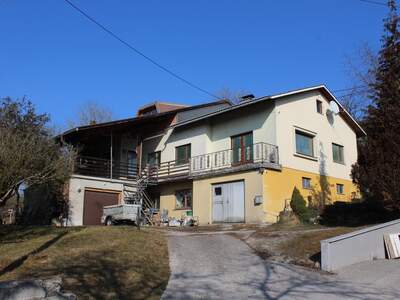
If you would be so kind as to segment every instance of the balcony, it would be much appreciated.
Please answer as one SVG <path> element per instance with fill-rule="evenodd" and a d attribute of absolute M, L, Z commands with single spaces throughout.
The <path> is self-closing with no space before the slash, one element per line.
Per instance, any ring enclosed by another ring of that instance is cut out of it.
<path fill-rule="evenodd" d="M 211 173 L 217 174 L 220 173 L 227 173 L 258 168 L 269 168 L 280 169 L 278 147 L 267 143 L 257 143 L 252 145 L 235 149 L 229 149 L 197 156 L 191 158 L 190 165 L 190 175 L 193 177 L 200 176 L 204 176 Z"/>
<path fill-rule="evenodd" d="M 280 169 L 278 147 L 267 143 L 257 143 L 246 147 L 234 149 L 228 149 L 216 152 L 191 157 L 189 161 L 185 163 L 178 163 L 175 161 L 162 162 L 157 166 L 146 166 L 142 168 L 141 175 L 147 177 L 151 183 L 156 183 L 211 176 L 254 169 L 265 168 Z M 139 173 L 138 166 L 136 165 L 118 161 L 113 161 L 91 157 L 78 157 L 75 166 L 75 174 L 98 177 L 126 180 L 136 180 Z"/>
<path fill-rule="evenodd" d="M 96 177 L 115 179 L 128 180 L 136 180 L 138 173 L 138 166 L 135 164 L 131 164 L 119 161 L 112 161 L 105 159 L 98 158 L 85 156 L 78 156 L 75 162 L 74 169 L 74 174 Z"/>
<path fill-rule="evenodd" d="M 235 149 L 228 149 L 216 152 L 191 157 L 187 163 L 183 164 L 177 164 L 176 161 L 163 162 L 158 166 L 150 167 L 149 172 L 150 176 L 155 178 L 157 182 L 169 181 L 190 178 L 203 177 L 227 173 L 242 171 L 259 168 L 267 168 L 280 169 L 278 147 L 267 143 L 257 143 L 246 147 Z"/>

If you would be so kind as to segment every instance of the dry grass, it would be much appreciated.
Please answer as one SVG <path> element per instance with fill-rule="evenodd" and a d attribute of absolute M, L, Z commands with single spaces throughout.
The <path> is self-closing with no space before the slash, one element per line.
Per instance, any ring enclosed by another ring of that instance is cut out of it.
<path fill-rule="evenodd" d="M 328 238 L 350 232 L 358 229 L 353 227 L 338 227 L 332 228 L 319 225 L 305 224 L 294 225 L 282 224 L 274 224 L 266 227 L 256 228 L 254 233 L 244 238 L 236 235 L 245 242 L 260 256 L 264 258 L 288 263 L 292 263 L 310 267 L 316 267 L 320 261 L 320 241 Z"/>
<path fill-rule="evenodd" d="M 308 266 L 314 266 L 315 262 L 320 262 L 320 241 L 326 239 L 339 235 L 343 234 L 348 233 L 355 230 L 355 228 L 343 227 L 339 227 L 331 229 L 319 230 L 311 232 L 304 233 L 297 235 L 278 245 L 278 250 L 282 256 L 290 257 L 294 262 Z"/>
<path fill-rule="evenodd" d="M 7 227 L 0 228 L 0 280 L 7 280 L 27 278 L 46 278 L 54 276 L 62 276 L 65 290 L 76 294 L 79 298 L 90 299 L 158 299 L 168 282 L 169 270 L 167 245 L 162 233 L 150 230 L 138 230 L 132 227 L 121 227 L 94 227 L 65 229 L 49 227 L 33 227 L 29 228 Z"/>

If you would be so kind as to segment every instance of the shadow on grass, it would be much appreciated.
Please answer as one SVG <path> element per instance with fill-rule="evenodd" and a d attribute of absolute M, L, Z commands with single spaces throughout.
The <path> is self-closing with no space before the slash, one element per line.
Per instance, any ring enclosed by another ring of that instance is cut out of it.
<path fill-rule="evenodd" d="M 27 226 L 10 225 L 6 226 L 0 226 L 0 242 L 3 244 L 19 243 L 27 241 L 36 238 L 42 237 L 48 235 L 52 235 L 67 231 L 71 231 L 71 229 L 67 228 L 48 226 Z M 79 227 L 73 229 L 74 231 L 83 229 Z"/>
<path fill-rule="evenodd" d="M 0 271 L 0 277 L 7 273 L 11 272 L 20 266 L 32 255 L 38 254 L 39 253 L 45 250 L 51 246 L 68 233 L 69 232 L 65 231 L 59 234 L 53 238 L 43 244 L 29 253 L 18 258 L 1 270 Z"/>
<path fill-rule="evenodd" d="M 159 299 L 168 282 L 168 276 L 159 273 L 158 265 L 142 261 L 135 261 L 135 259 L 119 259 L 117 253 L 112 251 L 93 251 L 78 256 L 62 257 L 48 264 L 36 264 L 36 266 L 25 273 L 24 276 L 39 278 L 45 278 L 60 275 L 63 279 L 63 286 L 64 290 L 74 293 L 80 298 L 85 299 L 148 299 L 154 297 Z M 132 252 L 132 257 L 136 254 Z"/>
<path fill-rule="evenodd" d="M 11 279 L 38 278 L 43 279 L 58 276 L 62 278 L 64 290 L 75 294 L 81 299 L 159 299 L 168 282 L 169 272 L 168 256 L 165 243 L 157 234 L 120 227 L 107 228 L 101 227 L 89 227 L 82 231 L 71 229 L 47 231 L 47 229 L 40 230 L 40 235 L 36 232 L 30 236 L 40 237 L 46 233 L 51 234 L 50 240 L 28 254 L 19 258 L 0 271 L 0 276 L 5 274 Z M 23 230 L 27 234 L 31 234 L 29 229 Z M 23 243 L 15 245 L 21 247 Z"/>

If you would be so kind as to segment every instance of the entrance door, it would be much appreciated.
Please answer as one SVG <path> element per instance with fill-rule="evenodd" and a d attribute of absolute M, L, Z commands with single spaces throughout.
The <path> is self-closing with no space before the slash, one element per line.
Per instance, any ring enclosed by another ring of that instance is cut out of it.
<path fill-rule="evenodd" d="M 244 222 L 244 181 L 239 181 L 237 182 L 233 182 L 220 184 L 216 184 L 212 186 L 213 198 L 213 222 Z"/>
<path fill-rule="evenodd" d="M 83 221 L 83 225 L 101 225 L 101 217 L 103 213 L 103 206 L 112 205 L 118 204 L 119 197 L 119 193 L 106 192 L 85 190 L 84 197 Z"/>
<path fill-rule="evenodd" d="M 247 163 L 252 161 L 253 159 L 253 136 L 252 132 L 244 134 L 243 134 L 231 137 L 232 153 L 233 157 L 232 162 L 234 165 Z"/>

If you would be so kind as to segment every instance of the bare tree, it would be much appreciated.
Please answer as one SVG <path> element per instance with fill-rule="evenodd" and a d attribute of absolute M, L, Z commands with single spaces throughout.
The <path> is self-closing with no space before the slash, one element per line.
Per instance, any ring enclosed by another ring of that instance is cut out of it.
<path fill-rule="evenodd" d="M 37 114 L 32 103 L 23 98 L 15 101 L 9 98 L 0 99 L 0 206 L 5 205 L 7 201 L 13 197 L 18 197 L 19 188 L 23 185 L 27 187 L 48 183 L 62 183 L 71 175 L 75 154 L 71 148 L 57 144 L 55 140 L 46 127 L 49 117 L 45 114 Z"/>
<path fill-rule="evenodd" d="M 378 67 L 378 55 L 371 48 L 368 44 L 363 44 L 357 51 L 355 55 L 346 57 L 346 63 L 347 71 L 353 82 L 353 86 L 350 88 L 345 90 L 343 94 L 338 97 L 345 108 L 356 120 L 361 121 L 365 114 L 367 107 L 371 104 L 370 97 L 372 90 L 372 86 L 374 82 L 376 71 Z"/>
<path fill-rule="evenodd" d="M 242 97 L 248 94 L 250 94 L 251 93 L 245 90 L 240 90 L 234 91 L 228 88 L 222 88 L 220 91 L 216 92 L 216 95 L 221 99 L 229 100 L 230 101 L 234 104 L 237 104 L 241 102 L 242 101 Z"/>
<path fill-rule="evenodd" d="M 105 122 L 112 121 L 113 117 L 113 113 L 112 110 L 97 103 L 92 101 L 88 101 L 79 107 L 77 111 L 75 120 L 67 120 L 67 125 L 70 129 L 77 126 L 81 126 L 101 123 Z"/>

